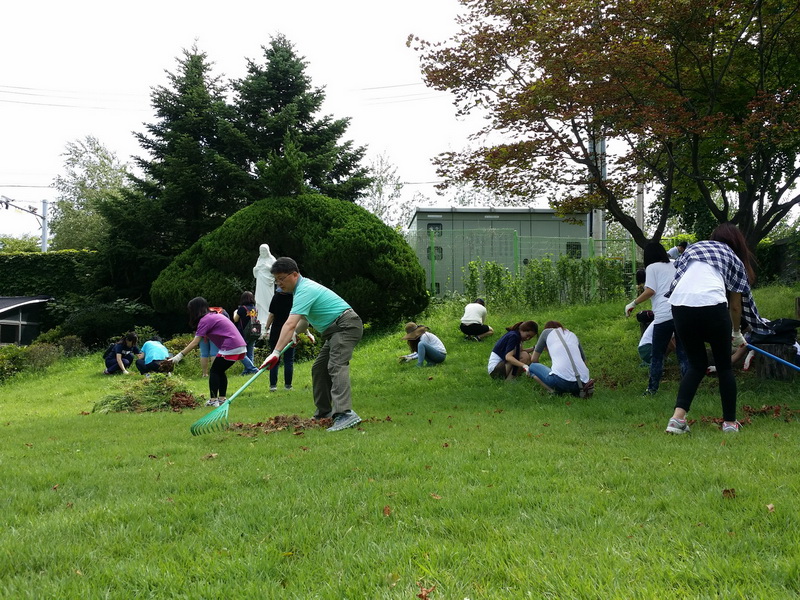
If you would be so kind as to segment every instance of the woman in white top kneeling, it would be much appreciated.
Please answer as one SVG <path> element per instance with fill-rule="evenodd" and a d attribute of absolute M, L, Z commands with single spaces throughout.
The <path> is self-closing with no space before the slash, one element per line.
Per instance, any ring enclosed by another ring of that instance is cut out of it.
<path fill-rule="evenodd" d="M 575 395 L 579 395 L 586 385 L 591 382 L 584 352 L 576 335 L 572 332 L 564 328 L 562 324 L 556 321 L 548 321 L 540 335 L 531 357 L 531 363 L 528 370 L 528 374 L 549 391 L 557 393 L 569 393 Z M 544 349 L 549 352 L 551 359 L 551 366 L 547 367 L 538 361 Z"/>

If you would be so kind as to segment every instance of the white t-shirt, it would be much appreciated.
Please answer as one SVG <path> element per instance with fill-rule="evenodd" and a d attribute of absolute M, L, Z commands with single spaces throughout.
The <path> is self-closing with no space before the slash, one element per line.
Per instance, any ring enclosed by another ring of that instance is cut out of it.
<path fill-rule="evenodd" d="M 550 374 L 554 374 L 567 381 L 575 381 L 576 377 L 570 358 L 570 353 L 582 382 L 587 382 L 590 377 L 588 368 L 584 361 L 577 336 L 571 331 L 564 329 L 559 330 L 567 347 L 561 341 L 555 329 L 545 329 L 540 335 L 535 348 L 535 352 L 542 352 L 545 346 L 551 356 L 551 367 Z"/>
<path fill-rule="evenodd" d="M 425 332 L 420 336 L 419 341 L 424 342 L 427 346 L 432 348 L 442 353 L 442 354 L 446 354 L 446 350 L 444 345 L 438 337 L 433 334 L 429 332 Z"/>
<path fill-rule="evenodd" d="M 461 323 L 466 325 L 471 324 L 484 324 L 487 314 L 487 309 L 482 305 L 478 303 L 470 303 L 465 306 L 464 314 L 461 319 Z"/>
<path fill-rule="evenodd" d="M 652 289 L 655 293 L 651 298 L 652 308 L 654 315 L 654 323 L 662 323 L 672 319 L 671 305 L 665 295 L 669 291 L 676 272 L 674 264 L 666 262 L 658 262 L 649 265 L 646 269 L 646 274 L 645 287 Z"/>
<path fill-rule="evenodd" d="M 653 340 L 653 331 L 655 322 L 651 322 L 645 330 L 641 337 L 640 341 L 638 345 L 640 347 L 644 346 L 648 344 L 652 344 Z"/>
<path fill-rule="evenodd" d="M 705 262 L 697 260 L 690 260 L 686 270 L 676 284 L 674 289 L 668 300 L 672 306 L 681 306 L 694 307 L 713 306 L 723 303 L 727 303 L 726 289 L 724 279 L 717 269 Z"/>

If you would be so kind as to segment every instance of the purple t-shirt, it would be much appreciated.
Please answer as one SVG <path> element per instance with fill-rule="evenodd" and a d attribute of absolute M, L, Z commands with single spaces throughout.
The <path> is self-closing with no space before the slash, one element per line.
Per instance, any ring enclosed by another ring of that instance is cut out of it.
<path fill-rule="evenodd" d="M 207 336 L 218 348 L 220 352 L 224 352 L 247 346 L 245 341 L 233 322 L 229 318 L 214 312 L 210 312 L 201 318 L 197 326 L 196 336 Z"/>

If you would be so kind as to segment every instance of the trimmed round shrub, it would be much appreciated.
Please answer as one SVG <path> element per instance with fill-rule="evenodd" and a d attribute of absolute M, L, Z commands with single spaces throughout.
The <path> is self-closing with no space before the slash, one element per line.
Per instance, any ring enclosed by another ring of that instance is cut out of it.
<path fill-rule="evenodd" d="M 364 321 L 380 326 L 394 324 L 422 311 L 429 304 L 423 270 L 413 250 L 398 233 L 366 210 L 354 204 L 317 195 L 302 195 L 297 197 L 264 199 L 236 213 L 219 228 L 204 237 L 175 259 L 158 277 L 151 288 L 151 299 L 157 311 L 185 313 L 187 301 L 196 296 L 204 296 L 210 304 L 226 307 L 229 311 L 238 305 L 239 296 L 244 289 L 254 290 L 252 270 L 258 258 L 259 245 L 266 243 L 275 257 L 290 256 L 298 262 L 301 273 L 333 290 L 352 306 Z"/>

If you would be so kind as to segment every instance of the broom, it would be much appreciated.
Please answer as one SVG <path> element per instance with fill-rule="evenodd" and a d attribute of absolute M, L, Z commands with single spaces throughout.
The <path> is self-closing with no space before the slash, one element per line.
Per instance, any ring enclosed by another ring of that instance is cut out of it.
<path fill-rule="evenodd" d="M 197 420 L 190 428 L 191 433 L 195 436 L 216 431 L 221 431 L 227 429 L 228 425 L 228 416 L 229 406 L 231 402 L 265 371 L 270 370 L 269 368 L 259 369 L 259 370 L 248 379 L 237 391 L 218 407 L 211 412 Z M 289 348 L 294 346 L 296 342 L 289 342 L 279 354 L 279 359 L 285 352 Z"/>

